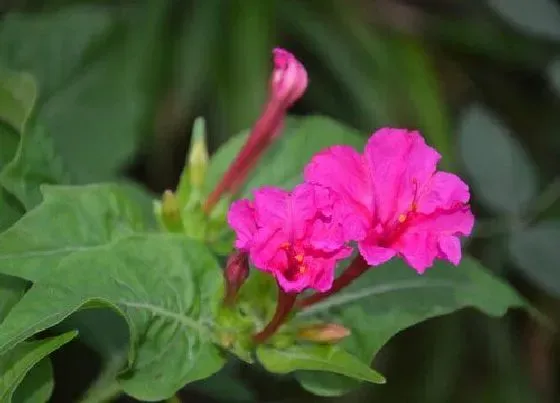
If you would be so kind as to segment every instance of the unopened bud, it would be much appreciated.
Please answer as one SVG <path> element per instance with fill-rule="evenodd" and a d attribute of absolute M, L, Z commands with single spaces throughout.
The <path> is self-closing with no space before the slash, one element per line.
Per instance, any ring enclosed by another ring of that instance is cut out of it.
<path fill-rule="evenodd" d="M 308 84 L 308 77 L 306 69 L 300 61 L 296 59 L 294 55 L 284 49 L 278 48 L 273 49 L 274 68 L 271 80 L 271 86 L 272 96 L 284 104 L 287 109 L 302 96 L 306 89 Z"/>
<path fill-rule="evenodd" d="M 351 334 L 350 330 L 341 325 L 330 323 L 332 324 L 323 324 L 311 325 L 307 327 L 300 329 L 297 336 L 301 339 L 322 343 L 334 343 L 338 342 Z"/>
<path fill-rule="evenodd" d="M 224 271 L 226 282 L 226 294 L 224 299 L 224 303 L 231 306 L 234 302 L 239 290 L 248 277 L 249 273 L 248 254 L 244 251 L 236 251 L 230 255 L 227 261 L 225 272 Z"/>
<path fill-rule="evenodd" d="M 188 159 L 188 167 L 190 179 L 190 184 L 195 188 L 199 188 L 203 185 L 205 178 L 209 160 L 209 157 L 206 142 L 205 122 L 203 118 L 200 117 L 195 119 L 193 129 L 191 140 L 190 151 Z"/>
<path fill-rule="evenodd" d="M 162 200 L 158 208 L 161 221 L 164 227 L 168 230 L 172 232 L 182 232 L 183 228 L 180 205 L 176 197 L 172 191 L 166 190 L 162 196 Z"/>

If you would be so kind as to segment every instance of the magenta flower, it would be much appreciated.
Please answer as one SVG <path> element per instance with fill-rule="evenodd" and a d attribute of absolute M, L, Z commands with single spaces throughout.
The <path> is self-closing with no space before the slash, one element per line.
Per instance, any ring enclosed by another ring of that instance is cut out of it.
<path fill-rule="evenodd" d="M 333 221 L 332 216 L 333 199 L 329 190 L 315 185 L 300 184 L 291 192 L 272 187 L 263 187 L 256 191 L 254 201 L 240 200 L 233 203 L 228 214 L 228 222 L 235 232 L 237 237 L 235 245 L 238 249 L 248 252 L 252 264 L 258 269 L 272 274 L 277 280 L 280 287 L 287 293 L 298 293 L 309 287 L 323 293 L 332 286 L 336 262 L 350 255 L 352 249 L 345 245 L 341 226 Z"/>
<path fill-rule="evenodd" d="M 474 217 L 468 204 L 470 196 L 468 186 L 455 175 L 435 170 L 441 156 L 432 148 L 428 146 L 418 132 L 399 129 L 384 128 L 376 132 L 369 140 L 362 155 L 347 146 L 333 146 L 315 156 L 305 169 L 305 180 L 309 183 L 321 185 L 330 189 L 338 196 L 333 215 L 343 224 L 344 239 L 356 241 L 361 255 L 369 265 L 380 265 L 398 254 L 419 273 L 423 273 L 436 258 L 445 259 L 456 265 L 461 261 L 461 248 L 459 237 L 469 235 L 474 224 Z"/>

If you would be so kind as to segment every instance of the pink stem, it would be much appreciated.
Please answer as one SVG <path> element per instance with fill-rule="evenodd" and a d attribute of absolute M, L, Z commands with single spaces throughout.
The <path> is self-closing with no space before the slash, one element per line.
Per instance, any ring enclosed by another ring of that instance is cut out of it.
<path fill-rule="evenodd" d="M 282 122 L 286 110 L 284 106 L 272 97 L 267 103 L 264 111 L 259 119 L 254 125 L 246 142 L 218 184 L 209 196 L 204 206 L 204 210 L 208 213 L 226 192 L 233 193 L 237 192 L 256 163 L 270 142 L 278 127 Z"/>

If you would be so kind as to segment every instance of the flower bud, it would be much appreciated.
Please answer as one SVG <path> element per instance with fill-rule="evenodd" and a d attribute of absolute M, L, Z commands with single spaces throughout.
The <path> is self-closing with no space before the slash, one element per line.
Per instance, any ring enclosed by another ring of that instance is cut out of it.
<path fill-rule="evenodd" d="M 300 329 L 298 333 L 298 337 L 305 340 L 322 343 L 334 343 L 338 342 L 351 334 L 350 330 L 341 325 L 331 323 L 329 324 L 319 324 L 313 325 Z"/>
<path fill-rule="evenodd" d="M 190 151 L 188 159 L 188 166 L 190 177 L 190 183 L 194 188 L 201 188 L 204 182 L 209 161 L 209 158 L 206 143 L 205 122 L 203 118 L 197 118 L 194 123 Z"/>
<path fill-rule="evenodd" d="M 227 261 L 225 272 L 226 286 L 226 294 L 223 302 L 227 305 L 233 304 L 239 290 L 249 275 L 248 254 L 243 251 L 236 251 L 230 255 Z"/>
<path fill-rule="evenodd" d="M 208 197 L 204 205 L 205 212 L 210 213 L 216 204 L 226 193 L 235 194 L 239 191 L 242 185 L 256 165 L 262 155 L 272 142 L 280 135 L 287 112 L 291 105 L 301 97 L 307 88 L 308 78 L 305 68 L 291 53 L 276 47 L 273 51 L 274 66 L 270 81 L 270 87 L 268 99 L 263 111 L 254 125 L 247 140 L 217 185 Z"/>
<path fill-rule="evenodd" d="M 180 205 L 178 200 L 174 193 L 170 190 L 166 190 L 163 195 L 161 201 L 154 201 L 154 212 L 162 227 L 171 232 L 183 232 L 183 225 Z"/>
<path fill-rule="evenodd" d="M 284 49 L 278 48 L 273 49 L 274 67 L 271 80 L 271 85 L 272 97 L 284 104 L 287 109 L 302 96 L 306 89 L 308 84 L 308 77 L 306 69 L 300 61 L 296 59 L 294 55 Z"/>

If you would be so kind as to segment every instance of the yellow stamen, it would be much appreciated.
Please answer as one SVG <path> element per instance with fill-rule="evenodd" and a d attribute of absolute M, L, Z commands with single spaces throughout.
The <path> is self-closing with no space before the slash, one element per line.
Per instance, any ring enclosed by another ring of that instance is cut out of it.
<path fill-rule="evenodd" d="M 295 260 L 299 263 L 302 263 L 304 259 L 304 255 L 302 254 L 298 254 L 295 256 Z"/>
<path fill-rule="evenodd" d="M 398 218 L 399 223 L 404 223 L 406 220 L 407 216 L 404 214 L 400 214 Z"/>

